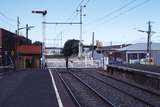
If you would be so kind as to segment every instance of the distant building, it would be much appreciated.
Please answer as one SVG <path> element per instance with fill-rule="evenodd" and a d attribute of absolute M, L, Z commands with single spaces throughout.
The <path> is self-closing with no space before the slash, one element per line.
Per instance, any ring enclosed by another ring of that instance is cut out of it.
<path fill-rule="evenodd" d="M 132 45 L 119 49 L 118 48 L 117 54 L 118 52 L 121 58 L 122 58 L 123 62 L 128 63 L 135 63 L 133 62 L 137 63 L 141 63 L 141 59 L 142 60 L 146 58 L 147 50 L 146 52 L 147 48 L 147 44 L 145 43 L 137 43 Z M 160 65 L 160 43 L 152 43 L 151 46 L 151 58 L 153 59 L 153 63 L 157 65 Z"/>
<path fill-rule="evenodd" d="M 98 53 L 102 53 L 104 56 L 108 58 L 108 63 L 111 64 L 118 63 L 122 63 L 121 54 L 122 53 L 119 53 L 118 49 L 120 49 L 127 46 L 132 45 L 130 44 L 120 44 L 122 45 L 117 45 L 107 46 L 103 46 L 96 49 L 96 50 Z"/>
<path fill-rule="evenodd" d="M 54 47 L 46 47 L 45 51 L 47 52 L 44 54 L 49 55 L 60 55 L 62 51 L 62 48 Z"/>

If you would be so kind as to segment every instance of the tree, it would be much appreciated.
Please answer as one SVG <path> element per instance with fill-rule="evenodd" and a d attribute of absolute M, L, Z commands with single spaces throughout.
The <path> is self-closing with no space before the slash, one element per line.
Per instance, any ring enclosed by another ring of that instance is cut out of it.
<path fill-rule="evenodd" d="M 66 61 L 66 67 L 68 71 L 68 58 L 73 55 L 77 55 L 76 56 L 78 55 L 79 47 L 79 40 L 71 39 L 72 40 L 67 40 L 64 45 L 63 51 L 62 51 L 65 57 Z"/>
<path fill-rule="evenodd" d="M 36 41 L 32 44 L 37 45 L 41 45 L 42 47 L 42 42 L 38 41 Z"/>
<path fill-rule="evenodd" d="M 79 44 L 79 40 L 71 39 L 73 40 L 67 40 L 64 45 L 63 52 L 64 56 L 67 57 L 68 56 L 69 57 L 73 55 L 78 55 L 78 51 L 79 49 L 78 50 Z"/>

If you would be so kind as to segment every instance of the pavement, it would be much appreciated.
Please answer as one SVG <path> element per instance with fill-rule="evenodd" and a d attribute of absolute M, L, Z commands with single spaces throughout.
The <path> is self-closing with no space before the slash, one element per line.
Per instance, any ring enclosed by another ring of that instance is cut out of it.
<path fill-rule="evenodd" d="M 56 96 L 52 82 L 49 72 L 46 70 L 22 70 L 11 74 L 10 75 L 0 79 L 0 107 L 58 107 L 58 103 L 56 97 Z"/>

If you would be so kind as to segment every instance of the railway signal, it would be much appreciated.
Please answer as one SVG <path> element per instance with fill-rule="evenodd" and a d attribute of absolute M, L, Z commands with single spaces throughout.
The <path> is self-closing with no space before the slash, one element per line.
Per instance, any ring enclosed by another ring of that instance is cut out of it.
<path fill-rule="evenodd" d="M 37 14 L 42 14 L 43 19 L 42 23 L 42 34 L 43 38 L 42 51 L 42 68 L 45 67 L 45 62 L 46 64 L 45 57 L 45 44 L 46 40 L 45 33 L 45 24 L 43 22 L 45 22 L 45 17 L 47 14 L 47 10 L 41 11 L 37 10 L 39 11 L 36 10 L 35 12 L 33 9 L 32 13 Z"/>

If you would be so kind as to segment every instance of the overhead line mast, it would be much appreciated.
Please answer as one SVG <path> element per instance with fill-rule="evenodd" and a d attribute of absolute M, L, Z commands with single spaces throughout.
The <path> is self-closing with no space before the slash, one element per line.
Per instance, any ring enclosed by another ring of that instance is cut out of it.
<path fill-rule="evenodd" d="M 77 12 L 80 12 L 80 35 L 79 39 L 80 37 L 79 46 L 79 51 L 78 56 L 81 57 L 82 55 L 82 32 L 83 28 L 82 30 L 83 25 L 82 27 L 83 21 L 83 8 L 87 7 L 85 6 L 87 5 L 82 6 L 81 4 L 79 11 L 78 9 Z M 84 14 L 84 16 L 85 16 L 85 15 Z"/>
<path fill-rule="evenodd" d="M 137 30 L 140 32 L 147 33 L 147 58 L 151 59 L 151 34 L 154 33 L 156 33 L 152 31 L 151 21 L 149 21 L 148 24 L 148 30 L 147 31 L 141 30 Z"/>
<path fill-rule="evenodd" d="M 63 24 L 68 24 L 72 25 L 79 24 L 80 26 L 80 31 L 79 44 L 79 51 L 78 56 L 81 57 L 82 55 L 82 26 L 83 22 L 82 24 L 83 18 L 84 14 L 83 16 L 83 11 L 82 11 L 85 6 L 86 8 L 85 4 L 84 6 L 81 5 L 79 10 L 76 11 L 80 13 L 80 22 L 47 22 L 43 21 L 43 24 L 56 24 L 54 25 Z"/>

